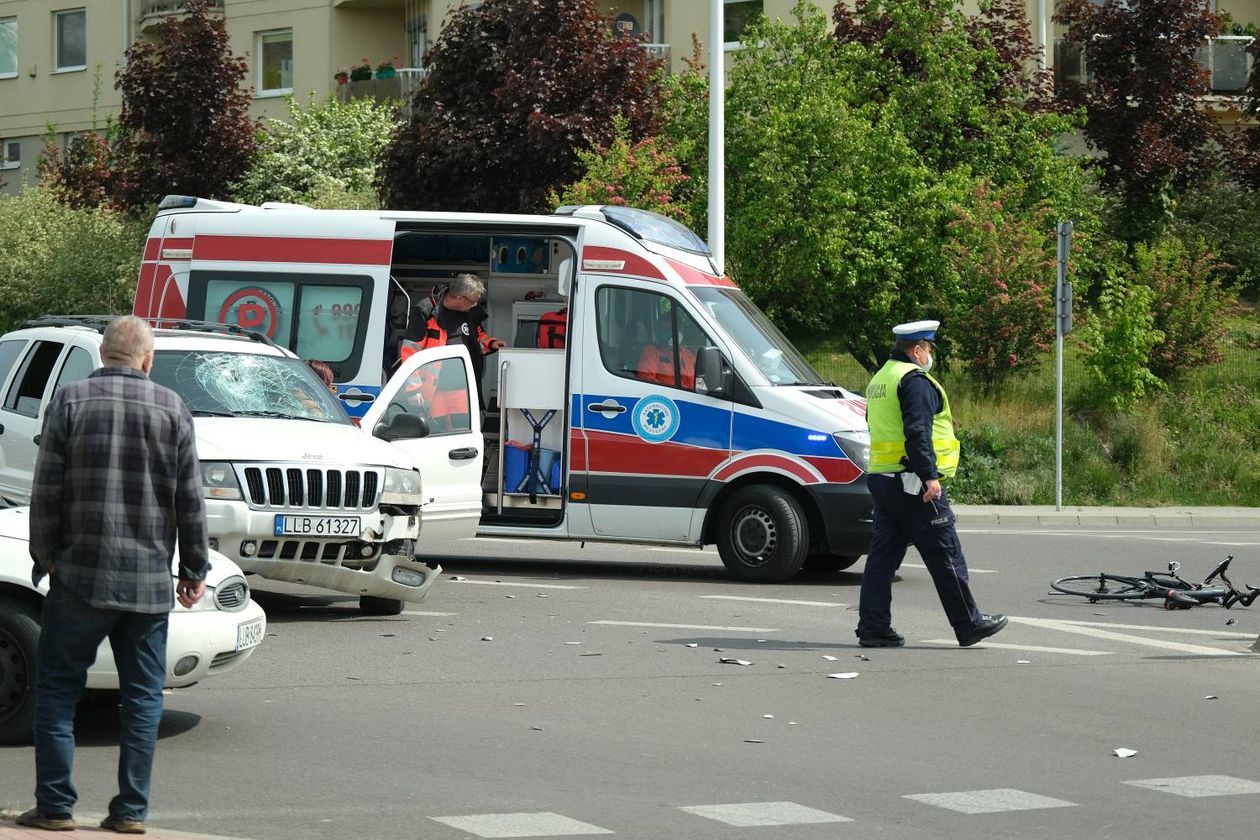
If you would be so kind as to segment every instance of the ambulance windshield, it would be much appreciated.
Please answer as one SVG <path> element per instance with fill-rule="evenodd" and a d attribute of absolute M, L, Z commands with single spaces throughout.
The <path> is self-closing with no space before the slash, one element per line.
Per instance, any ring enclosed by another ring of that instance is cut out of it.
<path fill-rule="evenodd" d="M 738 289 L 723 287 L 693 287 L 689 289 L 731 338 L 733 345 L 739 347 L 773 385 L 828 385 L 771 321 Z"/>

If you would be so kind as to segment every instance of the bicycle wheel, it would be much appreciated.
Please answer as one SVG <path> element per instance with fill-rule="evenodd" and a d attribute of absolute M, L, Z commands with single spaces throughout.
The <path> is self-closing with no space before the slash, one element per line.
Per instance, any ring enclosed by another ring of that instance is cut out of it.
<path fill-rule="evenodd" d="M 1091 602 L 1103 600 L 1134 600 L 1151 597 L 1153 587 L 1144 579 L 1102 573 L 1093 575 L 1069 576 L 1053 581 L 1051 587 L 1060 593 L 1087 598 Z"/>

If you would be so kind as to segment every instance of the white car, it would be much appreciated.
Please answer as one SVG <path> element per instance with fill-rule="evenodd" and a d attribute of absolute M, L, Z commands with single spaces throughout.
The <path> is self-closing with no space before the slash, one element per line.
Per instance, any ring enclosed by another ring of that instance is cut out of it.
<path fill-rule="evenodd" d="M 167 647 L 167 687 L 186 687 L 210 676 L 233 670 L 248 658 L 265 636 L 266 618 L 262 608 L 251 599 L 249 587 L 238 565 L 213 550 L 205 595 L 192 609 L 176 605 L 170 617 Z M 34 703 L 32 686 L 42 600 L 49 587 L 45 577 L 37 588 L 31 585 L 32 563 L 28 547 L 29 531 L 26 507 L 0 510 L 0 744 L 20 743 L 30 740 Z M 88 690 L 117 690 L 118 677 L 108 641 L 102 644 L 87 679 Z"/>

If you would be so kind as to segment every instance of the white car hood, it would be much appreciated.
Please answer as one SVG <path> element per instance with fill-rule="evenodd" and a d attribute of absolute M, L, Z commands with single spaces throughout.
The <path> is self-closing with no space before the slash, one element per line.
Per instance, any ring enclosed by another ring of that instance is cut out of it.
<path fill-rule="evenodd" d="M 29 588 L 32 568 L 32 561 L 29 554 L 29 523 L 27 507 L 0 509 L 0 580 L 19 584 Z M 207 586 L 215 587 L 230 576 L 244 576 L 240 567 L 228 557 L 211 550 L 210 555 L 211 568 L 206 577 Z M 178 550 L 177 548 L 172 563 L 172 576 L 178 573 Z M 46 593 L 48 589 L 48 577 L 43 577 L 38 590 Z"/>
<path fill-rule="evenodd" d="M 203 461 L 262 462 L 268 461 L 355 464 L 397 467 L 411 469 L 414 465 L 405 453 L 349 424 L 266 418 L 233 418 L 195 417 L 199 458 Z"/>

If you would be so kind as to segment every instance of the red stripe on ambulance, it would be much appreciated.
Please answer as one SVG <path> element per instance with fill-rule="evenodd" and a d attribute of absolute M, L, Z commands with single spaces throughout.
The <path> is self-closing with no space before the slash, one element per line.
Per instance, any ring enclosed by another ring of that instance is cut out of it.
<path fill-rule="evenodd" d="M 590 445 L 589 471 L 596 472 L 647 475 L 659 475 L 705 477 L 730 456 L 726 450 L 703 448 L 668 442 L 653 444 L 632 435 L 586 430 Z"/>
<path fill-rule="evenodd" d="M 597 271 L 601 273 L 627 274 L 664 281 L 666 279 L 660 270 L 645 258 L 624 250 L 599 246 L 588 246 L 582 249 L 582 271 Z"/>
<path fill-rule="evenodd" d="M 822 476 L 809 465 L 782 455 L 770 453 L 757 453 L 739 457 L 724 466 L 711 476 L 714 480 L 727 481 L 743 473 L 759 469 L 768 469 L 786 473 L 805 484 L 815 484 L 823 482 Z"/>
<path fill-rule="evenodd" d="M 274 237 L 198 235 L 193 246 L 193 258 L 198 260 L 362 265 L 390 265 L 393 247 L 392 240 L 340 239 L 297 237 Z"/>

